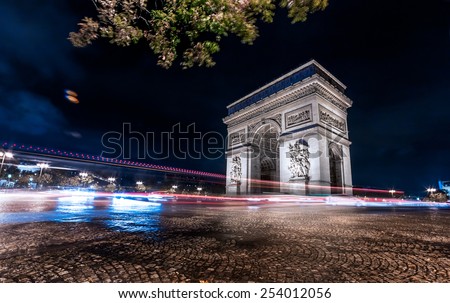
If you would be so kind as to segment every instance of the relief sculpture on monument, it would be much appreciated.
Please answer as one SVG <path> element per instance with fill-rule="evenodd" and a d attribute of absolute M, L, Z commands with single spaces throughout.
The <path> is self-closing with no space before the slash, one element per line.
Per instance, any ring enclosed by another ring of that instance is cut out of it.
<path fill-rule="evenodd" d="M 235 156 L 234 158 L 233 156 L 232 162 L 230 174 L 231 176 L 231 182 L 234 183 L 239 183 L 241 179 L 242 173 L 241 164 L 241 160 L 240 156 Z"/>
<path fill-rule="evenodd" d="M 309 157 L 310 155 L 308 147 L 298 140 L 294 145 L 289 144 L 289 151 L 290 163 L 288 168 L 291 173 L 291 180 L 294 180 L 300 178 L 308 179 L 310 167 Z"/>

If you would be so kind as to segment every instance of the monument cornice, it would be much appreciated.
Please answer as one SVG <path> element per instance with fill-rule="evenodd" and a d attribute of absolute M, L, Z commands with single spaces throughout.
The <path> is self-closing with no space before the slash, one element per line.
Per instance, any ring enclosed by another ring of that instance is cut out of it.
<path fill-rule="evenodd" d="M 255 104 L 253 104 L 242 110 L 228 116 L 223 119 L 224 123 L 231 127 L 232 127 L 261 115 L 271 112 L 271 111 L 283 106 L 294 102 L 300 99 L 310 95 L 316 94 L 320 96 L 331 104 L 335 106 L 345 114 L 347 109 L 352 105 L 352 101 L 342 93 L 336 94 L 330 93 L 331 86 L 326 83 L 320 76 L 316 75 L 310 78 L 308 83 L 299 83 L 291 87 L 289 92 L 284 91 L 277 93 L 278 96 L 271 96 Z"/>
<path fill-rule="evenodd" d="M 318 123 L 315 123 L 310 125 L 303 127 L 290 131 L 286 131 L 280 134 L 279 139 L 282 141 L 290 138 L 291 137 L 306 131 L 308 131 L 316 129 L 320 134 L 325 136 L 326 138 L 328 133 L 329 134 L 333 134 L 336 138 L 339 138 L 339 140 L 344 140 L 339 142 L 345 142 L 347 146 L 348 145 L 352 144 L 351 143 L 347 133 L 340 133 L 330 128 L 325 126 Z"/>

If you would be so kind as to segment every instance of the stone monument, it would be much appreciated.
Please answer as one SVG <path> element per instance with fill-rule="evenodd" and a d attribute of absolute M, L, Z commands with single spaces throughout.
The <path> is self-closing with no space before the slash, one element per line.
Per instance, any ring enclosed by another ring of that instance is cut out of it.
<path fill-rule="evenodd" d="M 275 193 L 304 194 L 352 194 L 352 179 L 350 157 L 350 145 L 347 122 L 347 109 L 351 107 L 352 101 L 344 94 L 346 86 L 318 63 L 312 60 L 231 104 L 227 107 L 229 115 L 223 119 L 228 129 L 227 152 L 227 173 L 226 188 L 227 194 L 260 194 L 268 192 Z"/>

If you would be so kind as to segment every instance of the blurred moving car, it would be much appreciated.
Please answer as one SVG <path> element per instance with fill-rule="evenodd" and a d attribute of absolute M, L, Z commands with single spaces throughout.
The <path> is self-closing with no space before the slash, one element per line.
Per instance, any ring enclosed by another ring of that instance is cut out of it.
<path fill-rule="evenodd" d="M 150 193 L 149 193 L 147 197 L 148 201 L 155 202 L 168 202 L 176 200 L 176 196 L 166 191 L 155 191 Z"/>

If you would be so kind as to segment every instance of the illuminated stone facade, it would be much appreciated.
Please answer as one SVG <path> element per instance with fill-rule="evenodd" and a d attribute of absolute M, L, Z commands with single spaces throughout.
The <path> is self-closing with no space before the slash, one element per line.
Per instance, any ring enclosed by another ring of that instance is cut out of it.
<path fill-rule="evenodd" d="M 352 179 L 350 159 L 350 142 L 348 137 L 347 110 L 353 103 L 344 93 L 346 87 L 316 61 L 312 60 L 233 103 L 228 106 L 228 116 L 223 120 L 228 129 L 227 164 L 227 194 L 250 194 L 270 192 L 301 194 L 352 194 Z"/>

